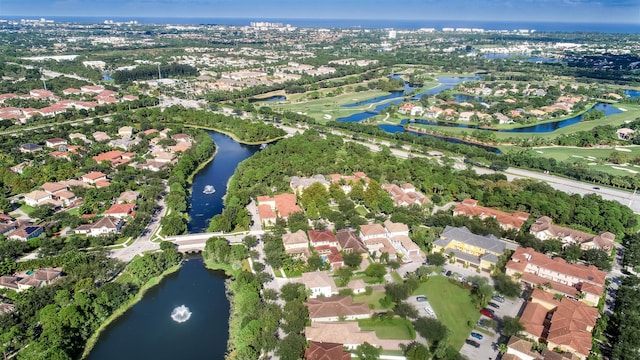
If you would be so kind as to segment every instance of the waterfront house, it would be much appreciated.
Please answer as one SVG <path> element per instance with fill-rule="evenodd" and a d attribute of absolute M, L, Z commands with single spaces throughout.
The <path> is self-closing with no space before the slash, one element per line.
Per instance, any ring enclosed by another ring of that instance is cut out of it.
<path fill-rule="evenodd" d="M 309 313 L 309 317 L 312 322 L 329 322 L 370 318 L 372 314 L 372 311 L 366 303 L 354 303 L 351 296 L 334 296 L 332 297 L 321 297 L 309 299 L 305 304 L 307 306 Z"/>
<path fill-rule="evenodd" d="M 305 349 L 304 360 L 351 360 L 351 353 L 345 351 L 343 343 L 337 343 L 321 342 L 309 341 L 309 347 Z"/>

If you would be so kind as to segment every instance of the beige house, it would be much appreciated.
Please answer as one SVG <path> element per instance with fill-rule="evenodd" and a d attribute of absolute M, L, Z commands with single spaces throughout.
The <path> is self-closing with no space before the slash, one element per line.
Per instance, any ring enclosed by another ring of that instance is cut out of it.
<path fill-rule="evenodd" d="M 306 303 L 309 312 L 309 316 L 312 322 L 330 322 L 371 318 L 372 312 L 366 303 L 353 303 L 353 300 L 351 296 L 334 296 L 332 297 L 322 297 L 309 299 Z"/>
<path fill-rule="evenodd" d="M 325 297 L 330 297 L 338 294 L 338 290 L 334 280 L 329 276 L 327 271 L 316 271 L 314 272 L 308 272 L 302 274 L 302 282 L 305 286 L 305 287 L 312 292 L 309 296 L 310 299 L 315 298 L 320 296 Z"/>
<path fill-rule="evenodd" d="M 311 255 L 309 249 L 309 245 L 306 233 L 302 230 L 298 230 L 297 232 L 284 234 L 282 237 L 284 247 L 287 254 L 294 258 L 300 258 L 306 261 Z"/>

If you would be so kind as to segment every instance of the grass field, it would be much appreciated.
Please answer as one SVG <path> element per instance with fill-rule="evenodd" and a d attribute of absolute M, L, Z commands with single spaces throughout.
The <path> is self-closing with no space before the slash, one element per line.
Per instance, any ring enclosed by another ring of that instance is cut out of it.
<path fill-rule="evenodd" d="M 397 317 L 392 319 L 383 319 L 375 318 L 358 320 L 361 330 L 371 330 L 375 331 L 377 337 L 381 339 L 408 340 L 415 340 L 415 333 L 412 323 L 406 319 Z"/>
<path fill-rule="evenodd" d="M 457 350 L 461 348 L 465 340 L 469 335 L 472 328 L 468 326 L 468 323 L 475 324 L 481 315 L 472 302 L 470 292 L 455 285 L 450 283 L 446 277 L 440 276 L 431 276 L 427 282 L 421 284 L 419 288 L 415 291 L 413 295 L 426 295 L 438 318 L 451 331 L 450 338 L 450 346 Z"/>
<path fill-rule="evenodd" d="M 591 169 L 600 171 L 615 175 L 625 175 L 632 176 L 640 172 L 640 168 L 632 165 L 623 165 L 607 163 L 607 158 L 613 153 L 617 152 L 628 158 L 634 158 L 640 155 L 640 146 L 635 145 L 612 148 L 589 148 L 567 147 L 545 147 L 535 148 L 528 151 L 529 154 L 542 157 L 553 158 L 559 161 L 564 161 L 574 163 L 583 163 Z M 507 151 L 512 147 L 503 147 L 503 151 Z"/>
<path fill-rule="evenodd" d="M 385 291 L 373 291 L 370 295 L 360 294 L 353 297 L 354 302 L 361 303 L 367 303 L 372 309 L 376 310 L 385 309 L 380 305 L 379 300 L 385 296 Z"/>

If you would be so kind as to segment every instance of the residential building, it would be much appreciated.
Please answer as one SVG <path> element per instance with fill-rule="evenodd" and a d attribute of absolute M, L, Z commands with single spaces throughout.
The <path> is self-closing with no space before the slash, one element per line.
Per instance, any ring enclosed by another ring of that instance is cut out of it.
<path fill-rule="evenodd" d="M 32 239 L 37 237 L 44 232 L 44 226 L 39 225 L 25 224 L 7 234 L 7 238 L 25 241 Z"/>
<path fill-rule="evenodd" d="M 31 192 L 24 195 L 24 200 L 27 205 L 35 207 L 46 203 L 53 199 L 53 195 L 47 192 L 39 190 L 35 190 Z"/>
<path fill-rule="evenodd" d="M 303 230 L 299 230 L 293 233 L 288 233 L 283 235 L 282 239 L 285 251 L 288 255 L 294 258 L 300 258 L 306 261 L 311 255 L 309 248 L 309 243 L 307 237 L 307 235 Z"/>
<path fill-rule="evenodd" d="M 538 353 L 532 350 L 533 342 L 525 340 L 515 336 L 511 336 L 507 344 L 507 351 L 502 357 L 503 360 L 543 360 L 542 356 Z"/>
<path fill-rule="evenodd" d="M 347 194 L 351 192 L 352 185 L 357 182 L 363 181 L 363 187 L 366 189 L 370 179 L 366 175 L 364 172 L 354 172 L 353 176 L 347 176 L 339 174 L 331 174 L 329 175 L 331 182 L 339 184 L 344 193 Z"/>
<path fill-rule="evenodd" d="M 348 253 L 357 253 L 367 256 L 367 250 L 364 246 L 358 235 L 355 231 L 347 229 L 343 229 L 337 231 L 335 235 L 338 242 L 339 247 L 343 252 Z"/>
<path fill-rule="evenodd" d="M 42 146 L 35 144 L 30 143 L 26 143 L 22 145 L 21 145 L 19 150 L 24 153 L 32 153 L 43 150 L 42 149 Z"/>
<path fill-rule="evenodd" d="M 562 241 L 564 245 L 579 244 L 582 250 L 595 249 L 599 249 L 608 252 L 612 250 L 615 239 L 615 235 L 609 232 L 602 232 L 597 235 L 590 234 L 580 231 L 552 224 L 552 218 L 544 216 L 539 218 L 530 226 L 530 232 L 541 240 L 558 239 Z"/>
<path fill-rule="evenodd" d="M 107 178 L 106 174 L 105 174 L 101 172 L 91 172 L 86 174 L 81 177 L 82 181 L 88 184 L 97 184 L 95 183 L 101 180 L 106 180 Z"/>
<path fill-rule="evenodd" d="M 277 217 L 287 220 L 291 213 L 303 211 L 297 204 L 297 200 L 295 194 L 286 193 L 284 194 L 274 195 L 273 197 L 265 196 L 260 196 L 257 198 L 258 204 L 258 211 L 262 222 L 264 226 L 274 225 Z"/>
<path fill-rule="evenodd" d="M 552 258 L 533 249 L 519 247 L 514 253 L 506 266 L 506 274 L 518 281 L 531 287 L 542 286 L 548 287 L 550 292 L 556 293 L 576 299 L 580 299 L 587 304 L 594 305 L 598 303 L 604 291 L 605 279 L 607 273 L 598 269 L 594 266 L 589 266 L 568 263 L 563 259 L 558 257 Z"/>
<path fill-rule="evenodd" d="M 311 321 L 328 322 L 363 319 L 371 317 L 372 311 L 366 303 L 353 303 L 353 300 L 351 296 L 334 296 L 332 297 L 322 297 L 309 299 L 306 303 Z"/>
<path fill-rule="evenodd" d="M 467 198 L 455 207 L 453 211 L 453 216 L 465 216 L 471 218 L 478 216 L 481 219 L 494 218 L 504 230 L 519 230 L 529 217 L 531 215 L 525 212 L 517 211 L 511 214 L 498 210 L 478 205 L 479 201 Z"/>
<path fill-rule="evenodd" d="M 126 203 L 124 204 L 114 204 L 107 210 L 103 212 L 103 216 L 109 216 L 122 219 L 122 218 L 134 216 L 135 212 L 134 211 L 136 207 L 136 203 Z"/>
<path fill-rule="evenodd" d="M 623 140 L 628 140 L 626 141 L 632 140 L 633 137 L 635 133 L 635 130 L 628 128 L 621 128 L 616 131 L 618 138 L 618 139 Z"/>
<path fill-rule="evenodd" d="M 33 287 L 39 287 L 49 285 L 57 279 L 61 277 L 62 273 L 61 268 L 43 268 L 30 272 L 21 273 L 15 276 L 11 275 L 0 276 L 0 288 L 8 289 L 20 292 Z"/>
<path fill-rule="evenodd" d="M 119 218 L 103 217 L 94 224 L 87 224 L 81 225 L 74 230 L 76 234 L 84 234 L 90 236 L 99 236 L 119 233 L 120 230 L 124 224 L 123 220 Z"/>
<path fill-rule="evenodd" d="M 137 191 L 124 191 L 116 200 L 116 204 L 135 203 L 138 198 L 140 197 L 140 193 Z"/>
<path fill-rule="evenodd" d="M 109 161 L 113 167 L 123 164 L 129 163 L 135 156 L 134 153 L 119 151 L 121 150 L 111 150 L 93 157 L 93 159 L 99 163 L 103 161 Z"/>
<path fill-rule="evenodd" d="M 400 186 L 393 184 L 383 184 L 382 187 L 385 191 L 387 191 L 394 202 L 394 205 L 399 207 L 402 206 L 409 206 L 414 204 L 423 205 L 431 202 L 428 198 L 421 193 L 417 191 L 412 184 L 407 183 Z"/>
<path fill-rule="evenodd" d="M 535 341 L 547 343 L 548 349 L 557 350 L 575 355 L 581 359 L 587 359 L 592 346 L 592 331 L 599 316 L 598 309 L 584 304 L 579 301 L 567 298 L 556 300 L 552 294 L 535 288 L 530 301 L 526 306 L 520 319 L 525 327 L 524 335 Z"/>
<path fill-rule="evenodd" d="M 475 268 L 488 271 L 498 262 L 498 257 L 503 254 L 506 249 L 518 247 L 517 245 L 508 243 L 492 235 L 483 236 L 474 234 L 465 227 L 455 227 L 447 226 L 441 234 L 440 238 L 433 242 L 433 252 L 441 252 L 446 255 L 453 254 L 457 262 Z"/>
<path fill-rule="evenodd" d="M 61 268 L 42 268 L 35 270 L 32 274 L 27 273 L 25 277 L 18 281 L 18 291 L 22 291 L 26 290 L 30 288 L 36 288 L 49 285 L 57 279 L 61 277 L 62 273 Z"/>
<path fill-rule="evenodd" d="M 377 337 L 374 331 L 361 330 L 357 322 L 312 322 L 311 325 L 305 328 L 305 336 L 308 341 L 340 343 L 344 344 L 345 348 L 353 350 L 365 342 L 377 347 L 381 347 L 387 350 L 397 350 L 399 343 L 404 343 L 408 345 L 409 341 L 388 340 L 382 340 Z"/>
<path fill-rule="evenodd" d="M 63 145 L 67 145 L 67 141 L 65 139 L 59 138 L 53 138 L 45 140 L 45 146 L 51 148 L 58 148 L 58 147 Z"/>
<path fill-rule="evenodd" d="M 118 129 L 118 135 L 122 138 L 131 138 L 133 135 L 133 127 L 129 126 L 123 126 Z"/>
<path fill-rule="evenodd" d="M 307 289 L 311 291 L 309 298 L 315 298 L 320 296 L 325 297 L 330 297 L 338 294 L 338 290 L 334 281 L 332 277 L 329 276 L 327 271 L 316 271 L 314 272 L 308 272 L 302 274 L 302 282 Z"/>
<path fill-rule="evenodd" d="M 103 142 L 111 140 L 111 138 L 107 133 L 99 131 L 97 131 L 92 134 L 92 136 L 96 142 Z"/>
<path fill-rule="evenodd" d="M 332 247 L 338 247 L 338 242 L 336 237 L 331 230 L 309 230 L 308 232 L 310 241 L 312 246 L 315 247 L 325 245 Z"/>
<path fill-rule="evenodd" d="M 327 189 L 329 188 L 330 182 L 325 179 L 324 175 L 318 174 L 312 177 L 308 178 L 303 177 L 293 176 L 290 179 L 290 186 L 295 194 L 301 195 L 305 189 L 315 183 L 319 183 Z"/>
<path fill-rule="evenodd" d="M 379 224 L 366 224 L 361 226 L 359 235 L 371 255 L 378 258 L 384 253 L 388 254 L 390 260 L 395 260 L 397 257 L 396 250 L 388 239 L 386 230 Z"/>
<path fill-rule="evenodd" d="M 351 360 L 351 353 L 344 351 L 344 347 L 342 343 L 337 343 L 321 342 L 309 341 L 309 347 L 305 349 L 304 359 L 309 360 Z"/>

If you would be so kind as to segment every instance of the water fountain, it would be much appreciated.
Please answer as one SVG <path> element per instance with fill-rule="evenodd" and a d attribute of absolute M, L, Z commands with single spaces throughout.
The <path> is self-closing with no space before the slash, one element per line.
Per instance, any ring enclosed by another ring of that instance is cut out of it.
<path fill-rule="evenodd" d="M 181 305 L 175 308 L 174 308 L 171 314 L 171 318 L 175 321 L 179 323 L 187 322 L 186 321 L 190 318 L 192 314 L 193 313 L 189 311 L 189 308 L 184 305 Z"/>

